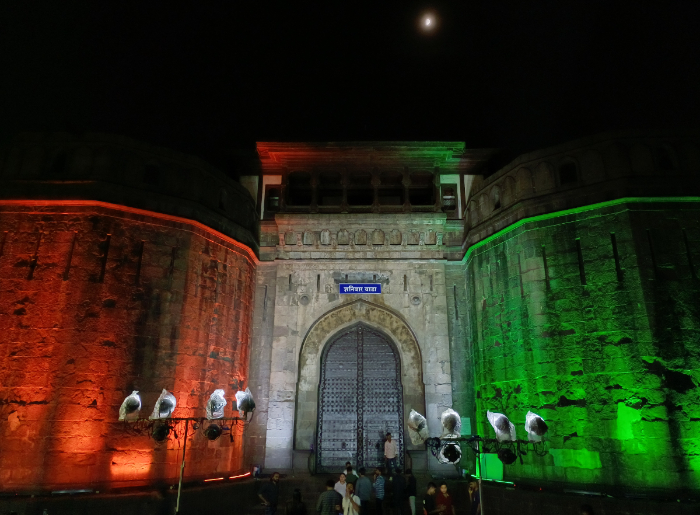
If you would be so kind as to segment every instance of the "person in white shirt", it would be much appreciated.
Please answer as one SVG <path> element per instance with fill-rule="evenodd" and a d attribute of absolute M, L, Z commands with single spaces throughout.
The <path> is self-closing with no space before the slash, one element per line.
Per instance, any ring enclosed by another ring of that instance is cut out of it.
<path fill-rule="evenodd" d="M 359 497 L 356 495 L 354 495 L 354 487 L 352 483 L 347 483 L 346 494 L 343 499 L 342 504 L 343 511 L 343 515 L 359 515 L 361 502 Z"/>
<path fill-rule="evenodd" d="M 342 472 L 339 477 L 339 481 L 335 484 L 334 490 L 340 494 L 342 498 L 345 498 L 346 492 L 347 483 L 346 482 L 346 475 Z"/>
<path fill-rule="evenodd" d="M 386 461 L 387 473 L 389 477 L 391 477 L 392 469 L 396 469 L 397 463 L 397 446 L 396 441 L 392 440 L 392 436 L 390 432 L 387 432 L 386 436 L 386 440 L 384 446 L 384 456 Z"/>

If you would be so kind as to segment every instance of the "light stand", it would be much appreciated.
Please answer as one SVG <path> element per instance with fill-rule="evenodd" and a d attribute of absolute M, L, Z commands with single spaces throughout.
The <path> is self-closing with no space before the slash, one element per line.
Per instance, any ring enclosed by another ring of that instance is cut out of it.
<path fill-rule="evenodd" d="M 485 439 L 478 435 L 473 435 L 468 437 L 460 437 L 440 439 L 436 437 L 428 438 L 425 443 L 435 458 L 439 460 L 439 455 L 442 448 L 446 445 L 462 442 L 469 444 L 469 446 L 476 455 L 479 475 L 479 490 L 482 515 L 484 512 L 483 508 L 482 471 L 481 455 L 493 448 L 497 450 L 515 448 L 514 454 L 522 459 L 522 455 L 527 453 L 521 450 L 521 444 L 527 450 L 530 445 L 536 455 L 541 457 L 547 454 L 544 440 L 537 442 L 526 440 L 501 441 L 497 439 Z M 463 453 L 456 461 L 450 462 L 457 467 L 461 460 Z M 484 446 L 480 445 L 483 441 Z"/>
<path fill-rule="evenodd" d="M 185 428 L 184 441 L 183 448 L 182 461 L 181 463 L 179 480 L 175 513 L 177 515 L 179 512 L 179 508 L 181 492 L 183 478 L 185 466 L 185 461 L 187 441 L 189 423 L 186 423 Z"/>
<path fill-rule="evenodd" d="M 201 428 L 204 435 L 206 436 L 206 427 L 214 423 L 228 421 L 232 423 L 230 428 L 223 428 L 232 435 L 232 426 L 237 426 L 240 421 L 244 427 L 250 421 L 246 418 L 236 417 L 211 419 L 191 417 L 189 418 L 145 419 L 138 419 L 131 421 L 124 421 L 124 429 L 128 432 L 134 435 L 152 435 L 154 427 L 158 424 L 166 424 L 174 430 L 167 434 L 174 434 L 174 439 L 179 440 L 177 431 L 174 431 L 175 427 L 180 426 L 184 423 L 184 439 L 182 457 L 180 469 L 175 515 L 179 513 L 180 500 L 185 467 L 186 463 L 186 449 L 190 423 L 192 423 L 195 430 Z"/>

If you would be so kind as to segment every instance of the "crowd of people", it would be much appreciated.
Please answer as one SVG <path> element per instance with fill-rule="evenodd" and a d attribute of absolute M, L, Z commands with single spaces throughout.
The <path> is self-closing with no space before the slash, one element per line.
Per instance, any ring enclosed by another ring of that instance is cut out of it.
<path fill-rule="evenodd" d="M 417 489 L 417 481 L 410 468 L 403 473 L 397 464 L 398 451 L 396 441 L 392 440 L 392 434 L 387 432 L 384 444 L 384 460 L 386 467 L 375 467 L 371 479 L 367 476 L 365 468 L 360 468 L 356 474 L 350 462 L 346 462 L 345 469 L 339 476 L 338 480 L 329 479 L 326 483 L 326 489 L 319 497 L 316 504 L 316 512 L 321 515 L 426 515 L 456 515 L 455 503 L 444 482 L 438 486 L 431 481 L 427 485 L 422 507 L 416 507 Z M 275 515 L 277 507 L 279 474 L 275 473 L 271 477 L 270 483 L 261 489 L 259 496 L 265 506 L 265 515 Z M 469 505 L 464 513 L 471 515 L 481 515 L 480 495 L 477 481 L 473 479 L 468 482 Z M 301 492 L 296 488 L 291 502 L 287 504 L 286 515 L 307 515 L 306 507 L 301 499 Z"/>
<path fill-rule="evenodd" d="M 326 482 L 325 490 L 317 499 L 315 512 L 324 515 L 457 515 L 455 504 L 446 483 L 436 484 L 432 482 L 428 483 L 422 501 L 422 506 L 415 504 L 418 496 L 416 479 L 409 468 L 404 472 L 394 465 L 391 473 L 386 473 L 384 467 L 375 468 L 370 479 L 363 467 L 356 472 L 348 461 L 344 471 L 339 474 L 338 480 L 330 479 Z M 259 495 L 265 506 L 265 515 L 272 515 L 276 514 L 279 474 L 273 474 L 269 483 L 263 486 Z M 480 515 L 480 501 L 477 481 L 472 479 L 469 483 L 469 506 L 459 512 L 471 515 Z M 287 503 L 285 515 L 308 515 L 306 506 L 301 499 L 301 492 L 296 488 L 291 502 Z"/>
<path fill-rule="evenodd" d="M 436 484 L 431 482 L 427 484 L 422 507 L 416 505 L 418 495 L 416 479 L 410 468 L 404 472 L 394 464 L 390 472 L 385 472 L 384 466 L 375 468 L 370 479 L 362 467 L 356 474 L 349 461 L 336 482 L 328 480 L 325 492 L 319 497 L 315 511 L 321 515 L 406 515 L 456 515 L 455 504 L 446 483 Z M 469 499 L 470 505 L 465 513 L 472 515 L 480 515 L 480 501 L 476 479 L 469 482 Z"/>
<path fill-rule="evenodd" d="M 417 515 L 456 515 L 455 504 L 445 482 L 438 486 L 433 482 L 428 482 L 423 500 L 423 506 L 416 511 L 417 482 L 411 470 L 407 469 L 404 474 L 394 466 L 394 475 L 385 475 L 383 467 L 375 468 L 372 479 L 366 476 L 366 470 L 361 467 L 356 475 L 349 461 L 344 472 L 340 474 L 337 482 L 333 479 L 327 479 L 325 490 L 319 497 L 316 504 L 316 513 L 322 515 Z M 264 484 L 259 493 L 259 497 L 265 507 L 265 515 L 276 515 L 279 494 L 279 473 L 273 473 L 269 482 Z M 478 481 L 471 477 L 468 484 L 469 506 L 459 512 L 471 515 L 481 515 L 481 502 Z M 285 515 L 309 515 L 301 496 L 301 492 L 297 487 L 292 495 L 292 499 L 286 506 Z M 579 515 L 594 515 L 593 509 L 587 503 L 580 507 Z"/>

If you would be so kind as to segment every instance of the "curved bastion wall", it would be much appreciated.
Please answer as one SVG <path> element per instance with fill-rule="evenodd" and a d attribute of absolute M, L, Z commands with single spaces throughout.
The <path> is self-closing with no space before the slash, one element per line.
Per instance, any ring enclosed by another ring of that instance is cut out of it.
<path fill-rule="evenodd" d="M 541 415 L 549 424 L 548 453 L 542 458 L 530 452 L 519 462 L 504 467 L 504 480 L 589 490 L 700 491 L 700 301 L 700 189 L 697 184 L 700 170 L 699 138 L 607 136 L 586 139 L 523 156 L 492 176 L 476 183 L 468 206 L 467 251 L 460 271 L 466 288 L 463 304 L 466 313 L 453 325 L 462 336 L 461 345 L 453 345 L 456 408 L 475 415 L 477 433 L 493 437 L 494 433 L 486 417 L 487 410 L 505 413 L 516 426 L 518 437 L 526 440 L 525 415 L 530 410 Z"/>
<path fill-rule="evenodd" d="M 0 149 L 0 199 L 97 200 L 176 216 L 199 222 L 240 242 L 257 251 L 258 218 L 256 214 L 255 201 L 244 187 L 201 159 L 172 150 L 113 135 L 89 134 L 79 137 L 61 133 L 41 134 L 22 134 Z"/>
<path fill-rule="evenodd" d="M 5 491 L 121 486 L 177 481 L 184 436 L 158 444 L 147 435 L 135 435 L 117 421 L 120 403 L 133 390 L 139 390 L 143 404 L 140 415 L 148 418 L 163 387 L 177 397 L 176 417 L 203 417 L 207 400 L 214 389 L 224 388 L 227 399 L 226 416 L 236 416 L 234 393 L 248 385 L 249 338 L 256 257 L 251 247 L 256 220 L 247 191 L 198 159 L 112 137 L 90 136 L 83 139 L 54 136 L 21 138 L 0 152 L 0 409 L 4 437 L 0 443 L 0 484 Z M 210 443 L 199 430 L 188 438 L 186 478 L 202 478 L 214 475 L 243 469 L 242 434 L 235 432 L 233 442 L 226 436 Z"/>

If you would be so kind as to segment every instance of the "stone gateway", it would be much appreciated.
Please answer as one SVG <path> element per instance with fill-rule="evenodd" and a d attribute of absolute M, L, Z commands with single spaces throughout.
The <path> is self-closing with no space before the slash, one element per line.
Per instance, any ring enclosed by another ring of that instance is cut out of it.
<path fill-rule="evenodd" d="M 660 491 L 674 499 L 700 490 L 700 374 L 700 137 L 659 132 L 603 134 L 524 154 L 503 165 L 492 149 L 469 149 L 461 142 L 258 143 L 256 165 L 236 171 L 237 180 L 193 157 L 113 136 L 22 135 L 0 147 L 0 415 L 5 424 L 0 449 L 0 489 L 11 493 L 160 484 L 177 480 L 183 439 L 172 430 L 161 444 L 146 434 L 125 431 L 117 419 L 123 397 L 136 389 L 148 414 L 164 388 L 176 397 L 175 417 L 203 417 L 210 393 L 223 388 L 229 417 L 236 415 L 234 393 L 249 388 L 258 406 L 251 421 L 229 438 L 208 439 L 201 428 L 188 434 L 186 481 L 243 474 L 257 466 L 265 470 L 339 473 L 347 462 L 370 469 L 383 461 L 383 436 L 390 431 L 398 445 L 398 464 L 417 473 L 451 474 L 456 467 L 439 463 L 425 446 L 412 444 L 405 424 L 412 409 L 426 417 L 429 436 L 442 435 L 441 413 L 452 407 L 472 433 L 493 438 L 486 411 L 506 414 L 523 440 L 526 413 L 532 412 L 546 420 L 545 454 L 528 453 L 502 470 L 504 481 L 590 491 Z M 475 472 L 474 454 L 463 448 L 460 467 Z"/>

